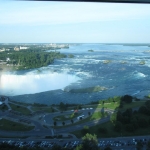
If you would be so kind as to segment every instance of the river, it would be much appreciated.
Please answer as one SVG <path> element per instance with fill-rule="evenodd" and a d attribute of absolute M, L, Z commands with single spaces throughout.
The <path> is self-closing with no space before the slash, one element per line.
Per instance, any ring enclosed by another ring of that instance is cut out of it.
<path fill-rule="evenodd" d="M 127 94 L 141 98 L 146 95 L 150 94 L 149 84 L 150 78 L 149 73 L 150 75 L 150 52 L 149 54 L 150 47 L 142 45 L 107 44 L 70 44 L 69 49 L 56 50 L 62 53 L 69 54 L 73 54 L 75 58 L 64 58 L 59 60 L 55 60 L 55 62 L 49 66 L 31 70 L 22 71 L 4 72 L 1 76 L 0 94 L 10 96 L 13 100 L 34 103 L 57 104 L 61 102 L 68 103 L 87 103 L 115 96 L 121 96 Z M 97 92 L 89 93 L 72 93 L 64 91 L 64 89 L 70 90 L 83 88 L 94 87 L 95 86 L 101 86 L 107 88 L 107 90 Z M 89 50 L 93 50 L 93 52 L 87 51 Z"/>

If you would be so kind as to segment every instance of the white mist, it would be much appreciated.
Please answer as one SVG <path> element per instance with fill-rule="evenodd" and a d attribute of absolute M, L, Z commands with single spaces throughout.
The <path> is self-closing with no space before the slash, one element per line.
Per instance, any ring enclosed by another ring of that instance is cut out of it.
<path fill-rule="evenodd" d="M 74 75 L 70 75 L 65 73 L 61 73 L 53 72 L 55 73 L 49 72 L 46 73 L 42 73 L 38 74 L 34 73 L 30 73 L 23 75 L 6 74 L 2 74 L 0 78 L 0 94 L 12 96 L 17 95 L 28 94 L 32 94 L 47 91 L 59 89 L 62 89 L 71 84 L 81 79 Z"/>

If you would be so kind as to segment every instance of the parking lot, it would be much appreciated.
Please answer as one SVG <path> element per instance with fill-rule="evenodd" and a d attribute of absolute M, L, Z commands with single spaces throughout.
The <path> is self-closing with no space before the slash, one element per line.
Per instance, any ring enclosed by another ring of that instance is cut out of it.
<path fill-rule="evenodd" d="M 82 140 L 76 139 L 78 140 L 64 139 L 52 139 L 54 140 L 48 139 L 43 140 L 45 139 L 40 140 L 40 139 L 31 140 L 27 139 L 28 140 L 23 139 L 15 140 L 17 139 L 7 140 L 3 140 L 1 139 L 0 143 L 6 143 L 10 145 L 14 145 L 18 147 L 33 147 L 48 148 L 52 148 L 55 144 L 59 145 L 64 148 L 75 148 L 82 143 Z M 113 138 L 111 140 L 109 139 L 99 139 L 98 142 L 98 147 L 102 148 L 100 149 L 106 149 L 104 148 L 109 147 L 113 149 L 114 150 L 135 150 L 138 142 L 141 142 L 143 146 L 143 149 L 146 149 L 147 142 L 150 140 L 150 137 L 141 138 L 137 137 L 139 138 L 120 138 L 120 140 Z"/>

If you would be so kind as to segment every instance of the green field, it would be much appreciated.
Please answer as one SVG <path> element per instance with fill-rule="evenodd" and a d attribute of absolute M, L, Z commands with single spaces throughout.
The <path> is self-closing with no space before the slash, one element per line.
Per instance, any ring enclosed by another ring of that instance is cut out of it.
<path fill-rule="evenodd" d="M 97 105 L 97 108 L 105 108 L 114 110 L 118 110 L 123 111 L 127 109 L 128 108 L 137 108 L 143 105 L 145 101 L 143 100 L 139 101 L 137 101 L 130 103 L 125 103 L 123 106 L 123 108 L 119 108 L 120 104 L 120 102 L 117 102 L 113 103 L 115 102 L 106 103 L 102 104 L 102 103 Z"/>
<path fill-rule="evenodd" d="M 29 126 L 19 123 L 4 119 L 1 119 L 0 122 L 0 130 L 13 131 L 29 131 L 35 128 L 33 127 L 35 126 Z"/>
<path fill-rule="evenodd" d="M 94 120 L 99 120 L 107 116 L 107 113 L 104 113 L 104 114 L 100 112 L 95 112 L 88 117 L 84 119 L 80 120 L 79 121 L 69 125 L 65 125 L 65 127 L 73 126 L 76 125 L 80 125 L 80 124 L 88 122 Z M 58 128 L 63 128 L 60 126 L 56 126 L 53 128 L 57 129 Z M 79 117 L 81 115 L 80 113 Z M 64 121 L 66 120 L 61 120 Z M 56 119 L 55 121 L 57 121 Z M 77 116 L 76 115 L 76 117 L 77 117 Z M 70 120 L 70 119 L 69 118 L 69 120 Z M 59 121 L 60 121 L 60 120 L 59 119 Z"/>
<path fill-rule="evenodd" d="M 143 105 L 146 101 L 142 100 L 141 101 L 137 101 L 127 104 L 127 103 L 123 106 L 124 107 L 119 110 L 123 111 L 130 108 L 137 108 Z"/>
<path fill-rule="evenodd" d="M 99 104 L 98 103 L 97 108 L 106 108 L 116 110 L 119 106 L 120 104 L 117 102 L 113 103 L 115 102 L 111 102 L 109 103 Z"/>
<path fill-rule="evenodd" d="M 9 104 L 12 109 L 13 110 L 19 112 L 24 115 L 30 115 L 31 112 L 30 111 L 28 108 L 17 105 L 10 103 Z"/>
<path fill-rule="evenodd" d="M 107 90 L 107 88 L 99 86 L 95 86 L 93 87 L 84 88 L 76 89 L 72 89 L 68 91 L 69 90 L 64 89 L 64 91 L 72 93 L 90 93 L 97 92 L 105 90 Z"/>
<path fill-rule="evenodd" d="M 34 111 L 43 111 L 47 113 L 57 112 L 56 111 L 56 110 L 51 107 L 32 107 L 30 108 Z"/>
<path fill-rule="evenodd" d="M 122 130 L 120 132 L 116 132 L 114 129 L 114 124 L 110 121 L 108 122 L 91 127 L 89 127 L 89 130 L 91 134 L 96 134 L 99 138 L 104 137 L 102 138 L 113 137 L 128 136 L 132 136 L 149 135 L 150 133 L 150 126 L 142 128 L 143 127 L 141 127 L 137 129 L 133 132 L 126 131 L 125 129 L 125 125 L 123 123 L 122 126 Z M 112 106 L 116 105 L 117 110 L 124 111 L 127 109 L 132 108 L 138 108 L 144 105 L 145 105 L 145 101 L 138 101 L 127 104 L 129 103 L 124 104 L 123 108 L 117 108 L 119 106 L 116 102 L 116 104 L 110 103 L 109 105 L 105 103 L 104 106 L 108 108 L 112 108 Z M 142 118 L 146 119 L 149 124 L 150 124 L 150 117 L 149 116 L 144 114 L 139 113 L 133 116 L 136 116 L 134 117 Z M 84 121 L 88 121 L 92 119 L 92 118 L 97 119 L 101 116 L 97 111 L 97 113 L 95 112 L 91 117 L 90 119 L 89 117 Z M 78 138 L 81 138 L 83 136 L 81 130 L 73 132 Z M 99 129 L 100 128 L 104 128 L 108 131 L 106 133 L 102 133 Z M 101 106 L 103 105 L 99 105 Z M 100 108 L 102 107 L 98 107 Z M 109 106 L 111 107 L 108 107 Z M 114 108 L 115 110 L 115 107 Z"/>
<path fill-rule="evenodd" d="M 32 105 L 32 104 L 20 102 L 12 100 L 8 100 L 11 102 L 16 103 L 14 104 L 18 105 L 16 104 L 24 106 L 28 106 Z"/>
<path fill-rule="evenodd" d="M 55 121 L 64 121 L 73 119 L 81 115 L 83 113 L 74 113 L 67 115 L 63 115 L 57 116 L 52 119 Z"/>
<path fill-rule="evenodd" d="M 8 109 L 7 105 L 0 105 L 0 110 L 4 111 L 7 110 L 8 110 Z"/>

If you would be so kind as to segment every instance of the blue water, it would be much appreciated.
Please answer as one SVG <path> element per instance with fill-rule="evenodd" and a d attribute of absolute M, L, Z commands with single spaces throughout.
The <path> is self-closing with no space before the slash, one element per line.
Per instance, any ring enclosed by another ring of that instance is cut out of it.
<path fill-rule="evenodd" d="M 126 46 L 122 45 L 94 44 L 72 44 L 69 49 L 65 49 L 57 50 L 63 53 L 68 54 L 72 54 L 76 57 L 72 58 L 66 58 L 58 60 L 55 60 L 54 64 L 48 66 L 43 68 L 39 68 L 41 73 L 46 70 L 50 70 L 50 72 L 54 72 L 59 74 L 64 73 L 79 78 L 70 84 L 66 86 L 66 87 L 54 90 L 47 90 L 46 92 L 35 94 L 28 94 L 21 96 L 13 96 L 14 99 L 19 101 L 44 103 L 49 104 L 64 102 L 67 103 L 89 103 L 89 102 L 107 98 L 115 96 L 120 96 L 128 94 L 141 98 L 150 93 L 150 75 L 149 77 L 150 71 L 150 52 L 149 54 L 150 47 L 146 46 Z M 99 92 L 91 93 L 71 93 L 62 91 L 65 88 L 71 89 L 78 88 L 84 88 L 88 87 L 97 86 L 97 85 L 102 86 L 107 88 L 107 90 Z M 145 61 L 145 65 L 139 65 L 140 61 Z M 110 60 L 111 62 L 107 64 L 102 63 L 107 60 Z M 57 79 L 54 79 L 56 84 L 60 84 Z M 91 48 L 95 52 L 88 52 Z M 38 70 L 36 69 L 31 71 Z"/>

